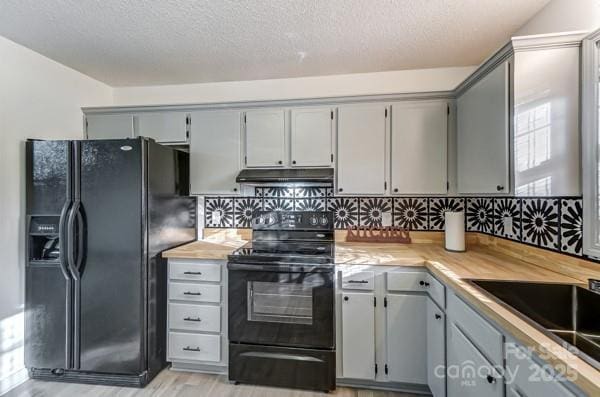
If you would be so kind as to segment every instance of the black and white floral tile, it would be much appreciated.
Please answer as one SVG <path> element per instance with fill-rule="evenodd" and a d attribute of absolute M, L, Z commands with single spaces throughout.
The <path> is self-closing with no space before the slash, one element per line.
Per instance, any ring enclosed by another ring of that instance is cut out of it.
<path fill-rule="evenodd" d="M 386 219 L 394 225 L 412 230 L 427 231 L 444 231 L 444 211 L 465 211 L 465 226 L 467 231 L 475 231 L 577 256 L 582 256 L 582 199 L 578 197 L 519 198 L 511 197 L 360 197 L 334 196 L 332 188 L 311 187 L 303 188 L 257 187 L 253 197 L 205 197 L 204 202 L 205 228 L 249 228 L 252 214 L 256 210 L 314 211 L 331 210 L 334 214 L 335 228 L 345 229 L 351 226 L 382 226 Z"/>

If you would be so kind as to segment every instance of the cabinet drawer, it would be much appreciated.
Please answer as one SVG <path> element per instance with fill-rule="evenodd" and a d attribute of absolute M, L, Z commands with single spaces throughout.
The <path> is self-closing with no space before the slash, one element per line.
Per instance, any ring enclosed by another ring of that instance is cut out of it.
<path fill-rule="evenodd" d="M 445 307 L 445 286 L 426 271 L 413 271 L 407 270 L 405 271 L 395 271 L 387 273 L 387 290 L 391 292 L 398 291 L 409 291 L 413 292 L 418 291 L 422 291 L 427 292 L 436 303 L 443 308 Z"/>
<path fill-rule="evenodd" d="M 387 291 L 427 291 L 428 286 L 430 285 L 429 274 L 425 271 L 417 270 L 419 271 L 404 270 L 406 271 L 394 271 L 386 273 L 387 281 Z"/>
<path fill-rule="evenodd" d="M 530 353 L 519 347 L 515 347 L 507 350 L 506 365 L 508 372 L 506 373 L 514 374 L 513 386 L 517 395 L 533 396 L 574 397 L 575 395 L 566 388 L 560 381 L 550 374 L 530 357 Z"/>
<path fill-rule="evenodd" d="M 210 335 L 194 334 L 174 332 L 170 332 L 168 338 L 168 350 L 169 361 L 176 361 L 180 360 L 187 361 L 204 361 L 217 362 L 221 361 L 221 335 Z"/>
<path fill-rule="evenodd" d="M 447 314 L 453 323 L 457 324 L 469 339 L 495 364 L 502 365 L 503 351 L 503 335 L 493 327 L 483 318 L 477 313 L 469 307 L 453 293 L 450 293 L 448 297 Z"/>
<path fill-rule="evenodd" d="M 200 263 L 187 261 L 170 261 L 169 266 L 169 279 L 205 281 L 214 282 L 221 282 L 221 270 L 222 266 L 219 264 Z"/>
<path fill-rule="evenodd" d="M 374 278 L 375 276 L 373 271 L 367 271 L 353 272 L 350 271 L 346 272 L 342 272 L 342 289 L 363 290 L 374 290 Z"/>
<path fill-rule="evenodd" d="M 221 302 L 221 285 L 199 284 L 189 283 L 169 282 L 169 300 L 180 300 L 200 302 L 218 303 Z"/>
<path fill-rule="evenodd" d="M 169 329 L 175 329 L 210 332 L 220 332 L 221 328 L 221 306 L 209 306 L 185 304 L 180 304 L 170 303 L 168 308 L 169 312 Z"/>

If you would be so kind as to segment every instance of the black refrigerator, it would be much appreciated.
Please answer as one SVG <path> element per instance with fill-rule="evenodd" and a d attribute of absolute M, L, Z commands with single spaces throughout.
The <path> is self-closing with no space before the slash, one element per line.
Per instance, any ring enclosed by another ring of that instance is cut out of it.
<path fill-rule="evenodd" d="M 189 153 L 160 145 L 147 138 L 115 140 L 47 141 L 31 140 L 26 143 L 27 255 L 25 282 L 25 364 L 32 378 L 73 382 L 143 387 L 166 366 L 166 302 L 167 266 L 160 254 L 164 250 L 196 239 L 196 199 L 189 196 Z"/>

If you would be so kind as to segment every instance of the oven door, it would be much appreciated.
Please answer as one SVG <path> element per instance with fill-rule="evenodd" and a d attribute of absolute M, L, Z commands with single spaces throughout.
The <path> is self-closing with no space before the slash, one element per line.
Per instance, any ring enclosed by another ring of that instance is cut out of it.
<path fill-rule="evenodd" d="M 334 348 L 334 278 L 333 266 L 265 265 L 228 263 L 228 286 L 228 325 L 230 342 L 313 348 Z"/>

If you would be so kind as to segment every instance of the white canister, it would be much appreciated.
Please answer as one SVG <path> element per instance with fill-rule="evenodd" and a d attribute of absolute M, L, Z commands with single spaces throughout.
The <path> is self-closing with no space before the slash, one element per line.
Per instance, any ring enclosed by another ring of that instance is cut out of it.
<path fill-rule="evenodd" d="M 449 251 L 458 252 L 465 252 L 465 221 L 464 212 L 456 212 L 446 211 L 445 214 L 445 249 Z"/>

